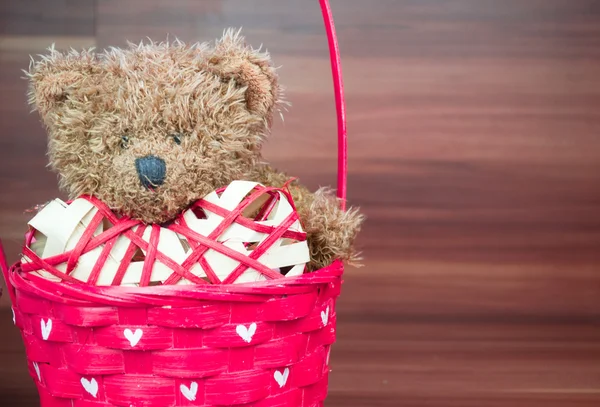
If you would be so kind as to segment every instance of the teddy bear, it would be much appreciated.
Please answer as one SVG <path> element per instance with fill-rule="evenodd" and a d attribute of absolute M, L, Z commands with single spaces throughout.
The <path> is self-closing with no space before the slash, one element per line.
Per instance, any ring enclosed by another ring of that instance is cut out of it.
<path fill-rule="evenodd" d="M 29 80 L 29 102 L 39 113 L 48 134 L 48 153 L 51 167 L 58 173 L 60 187 L 72 198 L 84 195 L 92 195 L 104 202 L 116 213 L 148 223 L 166 224 L 196 200 L 236 180 L 255 181 L 267 186 L 289 188 L 306 234 L 311 256 L 309 271 L 327 266 L 337 258 L 353 264 L 359 259 L 354 243 L 364 218 L 358 209 L 341 210 L 338 200 L 328 188 L 322 188 L 313 193 L 285 173 L 270 166 L 261 155 L 261 148 L 270 133 L 274 113 L 278 112 L 283 101 L 277 74 L 269 54 L 248 46 L 239 31 L 231 29 L 213 43 L 186 44 L 178 40 L 173 42 L 129 44 L 127 49 L 110 48 L 98 54 L 91 50 L 60 52 L 51 47 L 48 54 L 33 62 L 26 73 Z"/>

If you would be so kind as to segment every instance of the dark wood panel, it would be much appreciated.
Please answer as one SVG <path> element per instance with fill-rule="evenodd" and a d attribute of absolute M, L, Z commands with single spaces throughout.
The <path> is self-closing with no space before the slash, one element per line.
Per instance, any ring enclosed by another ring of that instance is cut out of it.
<path fill-rule="evenodd" d="M 600 119 L 600 3 L 593 0 L 377 0 L 332 0 L 344 59 L 350 136 L 350 201 L 362 207 L 369 218 L 360 240 L 366 259 L 366 268 L 348 270 L 339 309 L 338 341 L 333 354 L 329 406 L 364 407 L 595 406 L 600 403 Z M 335 122 L 326 46 L 317 3 L 297 0 L 172 0 L 1 2 L 0 16 L 0 233 L 11 261 L 17 258 L 28 213 L 23 210 L 57 196 L 56 177 L 46 167 L 44 132 L 25 104 L 25 81 L 19 79 L 30 57 L 56 41 L 59 47 L 124 45 L 126 40 L 181 38 L 189 42 L 216 38 L 224 28 L 242 26 L 252 44 L 264 43 L 273 53 L 293 107 L 275 128 L 265 156 L 314 188 L 335 182 Z M 28 378 L 19 336 L 12 324 L 6 296 L 0 300 L 0 384 L 0 405 L 33 406 L 37 401 L 32 381 Z"/>
<path fill-rule="evenodd" d="M 25 0 L 13 1 L 5 0 L 0 3 L 0 35 L 17 35 L 26 36 L 41 35 L 64 36 L 94 36 L 94 0 L 55 0 L 51 1 L 41 0 Z"/>

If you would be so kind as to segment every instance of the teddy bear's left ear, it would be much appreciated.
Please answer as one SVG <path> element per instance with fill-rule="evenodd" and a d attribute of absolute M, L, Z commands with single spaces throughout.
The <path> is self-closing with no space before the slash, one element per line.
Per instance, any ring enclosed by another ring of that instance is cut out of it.
<path fill-rule="evenodd" d="M 99 66 L 96 62 L 94 53 L 90 50 L 79 52 L 62 53 L 51 47 L 47 55 L 42 56 L 40 60 L 31 64 L 29 70 L 26 74 L 29 81 L 29 102 L 40 114 L 46 124 L 50 124 L 50 113 L 58 113 L 68 99 L 74 99 L 85 98 L 86 83 L 96 74 Z"/>
<path fill-rule="evenodd" d="M 246 100 L 248 108 L 251 112 L 269 120 L 279 97 L 279 89 L 277 76 L 269 54 L 252 48 L 245 43 L 245 39 L 240 35 L 240 31 L 229 29 L 216 44 L 214 49 L 209 52 L 208 59 L 208 69 L 226 80 L 233 80 L 240 86 L 246 87 Z"/>

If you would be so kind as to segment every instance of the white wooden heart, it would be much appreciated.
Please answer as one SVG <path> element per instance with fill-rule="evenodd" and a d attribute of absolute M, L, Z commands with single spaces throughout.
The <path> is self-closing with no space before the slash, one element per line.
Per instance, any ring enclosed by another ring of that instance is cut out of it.
<path fill-rule="evenodd" d="M 325 326 L 328 324 L 330 308 L 328 306 L 325 311 L 321 311 L 321 317 L 323 325 Z"/>
<path fill-rule="evenodd" d="M 198 388 L 198 386 L 197 382 L 192 382 L 189 388 L 183 384 L 180 385 L 180 390 L 182 394 L 187 400 L 191 401 L 195 401 L 197 396 Z"/>
<path fill-rule="evenodd" d="M 295 242 L 288 239 L 279 239 L 256 260 L 274 270 L 286 267 L 292 267 L 285 276 L 296 276 L 302 274 L 310 257 L 307 242 Z M 235 222 L 225 230 L 216 240 L 225 246 L 247 256 L 267 238 L 268 234 L 259 232 Z M 234 210 L 259 183 L 244 181 L 234 181 L 224 189 L 220 196 L 216 191 L 207 195 L 204 200 L 226 210 Z M 205 209 L 203 218 L 199 219 L 193 211 L 186 211 L 183 216 L 185 222 L 191 229 L 204 236 L 210 235 L 220 224 L 223 220 L 223 216 Z M 205 258 L 220 279 L 224 280 L 234 270 L 239 266 L 240 262 L 212 249 L 206 252 Z M 295 211 L 294 207 L 283 193 L 279 192 L 280 198 L 266 219 L 254 222 L 258 225 L 274 227 L 278 226 L 291 214 Z M 259 281 L 267 279 L 256 270 L 249 269 L 236 279 L 236 283 Z M 302 232 L 302 227 L 298 219 L 287 230 Z M 253 207 L 252 203 L 247 209 L 249 212 L 260 207 L 263 202 L 259 199 Z M 192 270 L 200 276 L 205 276 L 204 271 L 198 266 Z"/>
<path fill-rule="evenodd" d="M 128 328 L 124 330 L 124 336 L 130 343 L 130 347 L 135 347 L 139 342 L 142 337 L 143 333 L 144 332 L 140 329 L 136 329 L 134 333 Z"/>
<path fill-rule="evenodd" d="M 35 362 L 33 362 L 33 366 L 39 381 L 41 381 L 41 373 L 39 367 L 39 365 Z"/>
<path fill-rule="evenodd" d="M 44 340 L 48 340 L 49 337 L 52 330 L 52 326 L 53 324 L 51 318 L 46 321 L 42 318 L 40 322 L 41 327 L 41 331 L 42 337 Z"/>
<path fill-rule="evenodd" d="M 257 329 L 257 325 L 256 323 L 252 323 L 249 327 L 247 327 L 243 325 L 239 325 L 235 328 L 237 333 L 245 342 L 250 343 Z"/>
<path fill-rule="evenodd" d="M 44 206 L 29 223 L 34 239 L 29 247 L 40 257 L 45 258 L 73 250 L 99 209 L 85 199 L 79 198 L 69 204 L 57 199 Z M 255 260 L 274 270 L 286 269 L 286 276 L 296 276 L 305 272 L 305 265 L 311 260 L 307 242 L 281 238 Z M 223 245 L 248 257 L 269 235 L 234 222 L 216 240 Z M 249 192 L 262 186 L 254 182 L 244 181 L 234 181 L 220 193 L 214 192 L 207 195 L 204 200 L 227 210 L 233 210 L 247 197 Z M 181 265 L 194 251 L 184 235 L 176 233 L 162 226 L 157 249 Z M 117 238 L 99 275 L 96 285 L 111 285 L 132 240 L 123 234 Z M 206 209 L 200 217 L 191 209 L 182 213 L 182 218 L 192 231 L 204 236 L 210 235 L 225 218 Z M 271 207 L 262 220 L 252 220 L 257 225 L 277 227 L 296 210 L 284 192 L 279 191 L 279 200 Z M 224 279 L 239 266 L 240 262 L 210 248 L 203 257 L 220 279 Z M 91 272 L 101 255 L 104 245 L 100 245 L 80 257 L 70 276 L 81 281 L 87 281 Z M 126 270 L 120 285 L 139 286 L 146 254 L 145 250 L 139 249 Z M 152 284 L 163 283 L 174 271 L 161 262 L 156 260 L 153 265 L 150 280 Z M 234 281 L 240 283 L 266 280 L 264 276 L 256 270 L 248 269 Z M 131 230 L 137 232 L 139 228 L 143 228 L 141 239 L 149 243 L 153 225 L 138 225 Z M 197 261 L 189 270 L 198 277 L 207 279 L 205 271 Z M 257 210 L 267 202 L 262 196 L 248 207 L 248 211 Z M 105 220 L 96 229 L 93 235 L 97 236 L 112 226 Z M 61 280 L 45 270 L 37 270 L 38 275 L 54 281 Z M 288 227 L 289 231 L 302 232 L 302 223 L 298 220 Z M 67 262 L 55 266 L 58 270 L 66 272 Z M 180 279 L 176 284 L 192 284 L 188 279 Z M 31 259 L 24 255 L 22 263 L 31 263 Z"/>
<path fill-rule="evenodd" d="M 285 368 L 284 372 L 282 373 L 279 371 L 275 371 L 274 376 L 274 378 L 278 384 L 280 388 L 283 388 L 286 384 L 290 373 L 289 368 Z"/>
<path fill-rule="evenodd" d="M 98 389 L 98 384 L 95 378 L 93 378 L 89 380 L 84 377 L 82 377 L 80 381 L 82 385 L 86 392 L 87 392 L 95 398 L 97 398 Z"/>

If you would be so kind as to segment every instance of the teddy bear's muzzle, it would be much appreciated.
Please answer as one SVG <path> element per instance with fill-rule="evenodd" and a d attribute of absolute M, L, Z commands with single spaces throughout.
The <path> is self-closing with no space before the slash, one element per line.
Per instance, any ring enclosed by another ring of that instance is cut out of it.
<path fill-rule="evenodd" d="M 135 161 L 136 170 L 141 183 L 145 188 L 150 189 L 157 187 L 163 184 L 166 176 L 166 165 L 164 160 L 155 156 L 150 155 L 142 158 L 137 158 Z"/>

